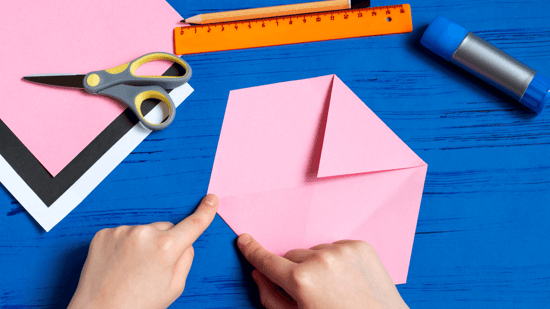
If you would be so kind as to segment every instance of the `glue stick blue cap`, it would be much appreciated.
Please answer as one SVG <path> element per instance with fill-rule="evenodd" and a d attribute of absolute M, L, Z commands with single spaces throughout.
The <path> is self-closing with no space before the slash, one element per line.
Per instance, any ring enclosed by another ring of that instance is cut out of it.
<path fill-rule="evenodd" d="M 421 44 L 446 60 L 450 61 L 453 55 L 464 39 L 469 31 L 455 23 L 440 15 L 432 21 L 424 33 L 421 39 Z"/>
<path fill-rule="evenodd" d="M 534 111 L 539 114 L 543 111 L 546 105 L 550 100 L 550 80 L 540 73 L 536 73 L 520 101 L 520 102 Z"/>

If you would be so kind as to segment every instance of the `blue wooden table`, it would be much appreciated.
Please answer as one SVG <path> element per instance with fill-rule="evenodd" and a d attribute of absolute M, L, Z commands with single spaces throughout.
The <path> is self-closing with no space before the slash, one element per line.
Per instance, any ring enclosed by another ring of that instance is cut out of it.
<path fill-rule="evenodd" d="M 192 212 L 206 193 L 229 90 L 335 73 L 399 136 L 429 165 L 419 217 L 407 284 L 397 287 L 410 308 L 550 308 L 550 114 L 548 110 L 537 116 L 511 99 L 445 62 L 419 45 L 419 38 L 431 20 L 439 13 L 467 28 L 545 75 L 550 77 L 550 3 L 546 1 L 425 1 L 411 1 L 414 30 L 408 34 L 345 40 L 206 54 L 185 57 L 195 71 L 190 83 L 196 91 L 179 107 L 178 117 L 168 130 L 152 134 L 69 215 L 49 233 L 45 233 L 4 188 L 0 186 L 0 308 L 54 308 L 66 306 L 75 290 L 90 240 L 99 229 L 126 224 L 131 225 L 162 221 L 178 222 Z M 237 252 L 234 232 L 217 216 L 213 223 L 194 245 L 196 254 L 184 294 L 171 308 L 253 308 L 259 305 L 256 287 L 250 276 L 251 268 Z M 170 4 L 184 17 L 207 12 L 301 2 L 296 0 L 169 0 Z M 372 0 L 373 7 L 400 3 L 387 0 Z"/>

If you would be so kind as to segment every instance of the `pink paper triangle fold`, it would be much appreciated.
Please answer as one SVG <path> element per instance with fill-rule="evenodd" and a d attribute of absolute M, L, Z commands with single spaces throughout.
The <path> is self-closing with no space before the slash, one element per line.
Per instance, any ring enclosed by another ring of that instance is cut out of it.
<path fill-rule="evenodd" d="M 425 164 L 405 143 L 334 74 L 329 108 L 319 168 L 317 177 L 325 177 L 392 170 L 421 166 Z"/>

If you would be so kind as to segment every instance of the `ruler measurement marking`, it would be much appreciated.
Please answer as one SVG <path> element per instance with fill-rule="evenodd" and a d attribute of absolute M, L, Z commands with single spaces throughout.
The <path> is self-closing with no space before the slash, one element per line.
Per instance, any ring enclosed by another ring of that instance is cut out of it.
<path fill-rule="evenodd" d="M 408 32 L 412 31 L 412 22 L 410 16 L 409 5 L 394 5 L 390 6 L 353 9 L 347 10 L 311 13 L 287 16 L 273 17 L 251 20 L 235 21 L 186 27 L 175 28 L 174 35 L 177 54 L 188 54 L 205 52 L 259 47 L 348 38 Z M 258 32 L 266 31 L 264 35 Z M 180 48 L 182 52 L 178 52 Z"/>
<path fill-rule="evenodd" d="M 391 14 L 391 9 L 395 9 L 399 8 L 401 13 L 406 13 L 402 5 L 393 5 L 389 6 L 378 7 L 368 8 L 361 8 L 345 10 L 347 16 L 347 12 L 348 13 L 367 11 L 377 11 L 375 10 L 386 11 L 387 15 Z M 290 19 L 294 18 L 299 19 L 306 16 L 320 16 L 321 13 L 324 17 L 329 14 L 333 15 L 333 12 L 322 12 L 318 13 L 312 13 L 293 15 L 278 17 L 270 17 L 253 20 L 255 22 L 266 20 L 270 20 L 282 18 L 283 20 L 288 17 Z M 235 24 L 239 24 L 243 23 L 250 22 L 250 20 L 246 20 L 242 21 L 234 21 L 218 23 L 213 25 Z M 191 29 L 199 27 L 204 27 L 207 25 L 194 25 L 196 26 L 182 27 L 180 28 L 185 29 Z M 338 16 L 342 13 L 341 10 L 336 11 Z"/>
<path fill-rule="evenodd" d="M 305 21 L 307 17 L 315 18 L 317 20 L 330 14 L 330 18 L 334 16 L 333 12 L 323 12 L 319 13 L 311 13 L 299 15 L 292 16 L 275 17 L 271 17 L 262 19 L 254 20 L 255 24 L 262 20 L 264 26 L 266 21 L 275 21 L 278 23 L 279 19 L 283 20 L 288 17 L 290 21 L 294 17 L 296 21 L 302 19 Z M 191 33 L 197 33 L 197 29 L 202 29 L 206 27 L 210 30 L 213 25 L 216 29 L 219 24 L 223 30 L 225 27 L 223 26 L 234 26 L 238 31 L 238 26 L 247 23 L 250 27 L 250 20 L 246 20 L 244 21 L 236 21 L 213 24 L 204 25 L 198 25 L 187 27 L 181 27 L 181 34 L 185 34 L 185 30 L 195 30 Z M 394 9 L 399 8 L 401 14 L 406 13 L 402 5 L 395 5 L 391 6 L 370 8 L 363 8 L 346 10 L 350 13 L 357 12 L 357 18 L 363 17 L 363 11 L 373 11 L 374 15 L 371 16 L 376 16 L 376 10 L 385 11 L 386 15 L 391 15 L 390 7 Z M 354 16 L 346 12 L 344 16 L 344 20 L 349 20 L 349 17 Z M 341 15 L 342 12 L 337 11 L 337 15 Z M 334 19 L 328 18 L 332 21 Z M 294 23 L 290 24 L 288 25 L 293 25 Z"/>

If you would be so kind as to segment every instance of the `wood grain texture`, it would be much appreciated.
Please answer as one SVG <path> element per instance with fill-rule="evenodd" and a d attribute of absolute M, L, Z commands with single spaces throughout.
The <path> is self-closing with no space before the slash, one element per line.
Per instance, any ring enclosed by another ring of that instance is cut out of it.
<path fill-rule="evenodd" d="M 399 136 L 429 165 L 407 284 L 397 287 L 411 308 L 550 308 L 550 302 L 550 201 L 550 114 L 548 110 L 537 116 L 516 102 L 439 58 L 419 45 L 419 38 L 429 23 L 438 13 L 462 25 L 546 76 L 550 76 L 550 52 L 549 3 L 545 1 L 425 1 L 411 1 L 414 30 L 409 34 L 334 41 L 197 55 L 184 58 L 193 68 L 194 75 L 190 82 L 196 91 L 178 108 L 178 116 L 168 130 L 153 133 L 66 218 L 48 234 L 43 231 L 4 188 L 0 190 L 0 308 L 59 308 L 67 305 L 75 289 L 90 241 L 99 229 L 126 224 L 144 224 L 156 221 L 179 221 L 192 212 L 206 192 L 229 91 L 236 89 L 335 73 Z M 171 308 L 260 308 L 256 287 L 250 276 L 251 268 L 236 251 L 234 234 L 218 216 L 195 244 L 196 255 L 185 292 Z M 297 0 L 225 0 L 169 0 L 170 4 L 184 17 L 210 12 L 301 2 Z M 371 2 L 375 6 L 398 4 L 387 0 Z"/>

